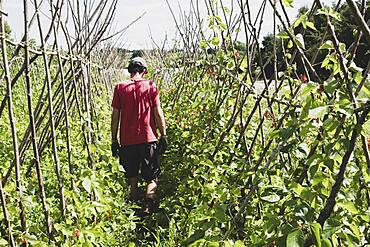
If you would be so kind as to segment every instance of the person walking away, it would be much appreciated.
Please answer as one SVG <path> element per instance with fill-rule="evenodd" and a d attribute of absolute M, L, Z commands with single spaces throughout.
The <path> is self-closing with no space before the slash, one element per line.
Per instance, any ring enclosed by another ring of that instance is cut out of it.
<path fill-rule="evenodd" d="M 135 57 L 129 62 L 128 71 L 130 74 L 130 80 L 119 83 L 115 87 L 112 102 L 111 132 L 112 136 L 112 156 L 120 158 L 120 163 L 124 168 L 128 183 L 130 187 L 129 196 L 131 200 L 136 201 L 140 198 L 138 186 L 139 174 L 147 182 L 146 195 L 146 205 L 143 212 L 151 213 L 155 204 L 156 196 L 156 190 L 158 186 L 158 177 L 160 173 L 159 155 L 164 153 L 167 148 L 166 126 L 163 111 L 160 104 L 158 89 L 154 82 L 144 78 L 147 73 L 147 65 L 144 59 L 140 57 Z M 118 126 L 120 126 L 120 136 L 119 143 L 117 138 Z M 156 127 L 158 127 L 160 134 L 159 142 L 157 134 Z"/>

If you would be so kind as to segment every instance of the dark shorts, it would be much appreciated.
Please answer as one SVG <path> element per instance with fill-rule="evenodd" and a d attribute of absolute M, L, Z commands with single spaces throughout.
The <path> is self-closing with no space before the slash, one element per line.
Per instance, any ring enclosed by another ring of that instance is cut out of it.
<path fill-rule="evenodd" d="M 160 173 L 160 155 L 156 152 L 157 144 L 156 142 L 152 143 L 146 143 L 140 144 L 128 145 L 121 147 L 120 152 L 120 163 L 124 168 L 126 173 L 126 177 L 130 178 L 133 177 L 139 177 L 139 173 L 143 179 L 147 181 L 150 181 L 158 177 Z"/>

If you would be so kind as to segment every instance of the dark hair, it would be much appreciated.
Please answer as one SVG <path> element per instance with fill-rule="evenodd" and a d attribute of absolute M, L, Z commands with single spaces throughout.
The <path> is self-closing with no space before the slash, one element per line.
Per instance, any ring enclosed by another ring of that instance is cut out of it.
<path fill-rule="evenodd" d="M 129 65 L 128 68 L 128 72 L 131 74 L 139 73 L 143 73 L 145 69 L 145 67 L 137 65 Z"/>

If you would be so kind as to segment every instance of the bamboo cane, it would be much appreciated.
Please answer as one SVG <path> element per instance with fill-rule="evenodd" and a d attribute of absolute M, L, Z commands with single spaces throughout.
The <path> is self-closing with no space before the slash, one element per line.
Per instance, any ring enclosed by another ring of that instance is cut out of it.
<path fill-rule="evenodd" d="M 2 50 L 2 56 L 4 65 L 4 69 L 5 77 L 7 84 L 7 88 L 8 108 L 9 118 L 12 132 L 13 144 L 13 148 L 15 164 L 16 182 L 16 189 L 18 193 L 19 197 L 20 218 L 21 220 L 22 231 L 26 231 L 27 226 L 26 225 L 25 214 L 25 210 L 23 204 L 23 197 L 21 180 L 20 175 L 20 168 L 19 149 L 17 137 L 16 121 L 14 115 L 13 108 L 12 87 L 11 83 L 9 67 L 7 53 L 5 38 L 4 21 L 1 15 L 0 32 L 2 36 L 1 38 Z M 0 3 L 0 9 L 2 9 L 2 0 Z"/>
<path fill-rule="evenodd" d="M 70 128 L 68 112 L 68 105 L 66 93 L 66 84 L 64 74 L 64 70 L 62 60 L 61 58 L 59 45 L 58 38 L 58 31 L 56 26 L 54 22 L 53 28 L 56 45 L 57 55 L 60 74 L 62 85 L 63 100 L 64 110 L 64 117 L 65 121 L 66 133 L 67 148 L 68 156 L 69 172 L 71 175 L 71 189 L 75 191 L 75 184 L 73 176 L 74 172 L 74 170 L 72 162 L 72 156 L 71 145 L 70 132 L 69 128 Z M 52 0 L 50 3 L 51 7 L 51 12 L 53 13 L 54 12 L 52 4 Z M 58 18 L 58 25 L 60 22 L 60 18 Z"/>
<path fill-rule="evenodd" d="M 50 128 L 52 136 L 52 141 L 53 155 L 55 166 L 55 172 L 57 177 L 58 183 L 59 194 L 60 204 L 60 208 L 63 219 L 66 217 L 66 206 L 64 196 L 64 191 L 63 182 L 58 154 L 57 150 L 55 124 L 54 120 L 53 97 L 50 70 L 48 64 L 48 58 L 46 54 L 46 50 L 43 33 L 41 23 L 40 17 L 39 13 L 36 14 L 39 29 L 39 33 L 41 45 L 43 50 L 43 54 L 44 66 L 48 91 L 48 97 L 49 111 L 50 119 L 49 117 L 50 124 Z M 35 6 L 39 6 L 37 0 L 34 0 Z M 38 9 L 35 10 L 38 11 Z"/>
<path fill-rule="evenodd" d="M 19 166 L 20 168 L 19 159 L 19 154 L 17 138 L 17 130 L 15 124 L 15 120 L 13 111 L 12 96 L 12 89 L 11 84 L 9 67 L 7 55 L 7 49 L 5 39 L 6 32 L 5 34 L 4 17 L 2 13 L 0 13 L 0 31 L 1 39 L 2 55 L 4 70 L 5 78 L 7 85 L 8 109 L 10 123 L 12 132 L 13 144 L 13 148 L 14 156 L 16 160 L 16 174 L 17 172 L 16 186 L 20 197 L 21 195 L 20 174 Z M 9 216 L 6 205 L 6 200 L 2 185 L 2 181 L 0 181 L 0 187 L 1 199 L 4 217 L 5 223 L 8 229 L 9 243 L 10 241 L 11 246 L 15 246 L 14 240 L 12 232 L 12 227 L 9 218 Z M 20 199 L 20 206 L 22 206 L 21 211 L 21 216 L 22 224 L 25 224 L 23 204 Z M 0 0 L 0 10 L 4 9 L 3 8 L 3 2 L 4 1 Z M 2 180 L 2 173 L 1 178 Z"/>
<path fill-rule="evenodd" d="M 83 119 L 83 115 L 82 113 L 80 100 L 78 98 L 78 90 L 77 81 L 78 81 L 76 76 L 77 74 L 77 68 L 75 68 L 74 63 L 71 59 L 70 63 L 72 74 L 71 82 L 73 86 L 73 89 L 75 93 L 76 106 L 78 110 L 79 116 L 81 120 Z M 68 51 L 71 56 L 73 53 L 71 42 L 70 38 L 69 37 L 67 29 L 65 28 L 63 24 L 61 26 L 65 36 L 68 48 Z M 82 133 L 84 141 L 84 143 L 88 153 L 88 156 L 91 157 L 91 153 L 90 148 L 88 144 L 87 137 L 85 133 L 83 126 L 82 129 Z M 90 165 L 92 162 L 89 158 L 88 161 Z M 81 73 L 78 74 L 81 75 Z"/>
<path fill-rule="evenodd" d="M 28 39 L 28 26 L 29 25 L 25 25 L 25 68 L 26 71 L 25 76 L 27 91 L 28 108 L 29 114 L 33 148 L 34 160 L 36 165 L 36 169 L 40 196 L 44 212 L 45 219 L 45 223 L 49 239 L 49 241 L 51 237 L 52 227 L 51 222 L 49 214 L 48 206 L 46 202 L 45 187 L 44 189 L 43 177 L 41 169 L 39 153 L 37 145 L 36 136 L 36 132 L 34 116 L 32 102 L 32 86 L 31 81 L 29 75 L 30 68 L 29 67 L 29 62 Z M 27 24 L 28 20 L 28 9 L 27 0 L 24 0 L 24 7 L 25 9 L 24 14 L 24 18 L 25 24 Z"/>
<path fill-rule="evenodd" d="M 2 209 L 3 211 L 5 224 L 7 228 L 8 232 L 8 241 L 10 245 L 10 246 L 15 247 L 16 245 L 14 241 L 14 239 L 12 231 L 12 227 L 10 222 L 9 215 L 7 208 L 6 200 L 4 191 L 3 190 L 1 178 L 0 179 L 0 192 Z M 1 6 L 1 2 L 0 4 Z"/>

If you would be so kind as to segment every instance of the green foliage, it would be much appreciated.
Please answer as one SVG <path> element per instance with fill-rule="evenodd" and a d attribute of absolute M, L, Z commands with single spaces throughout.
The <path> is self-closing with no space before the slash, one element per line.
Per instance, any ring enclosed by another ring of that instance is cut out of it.
<path fill-rule="evenodd" d="M 309 17 L 309 9 L 304 7 L 299 10 L 299 14 L 292 26 L 292 33 L 302 35 L 300 42 L 305 44 L 303 49 L 308 59 L 313 62 L 315 70 L 319 73 L 322 78 L 327 79 L 331 73 L 330 68 L 320 65 L 319 61 L 323 61 L 327 54 L 324 50 L 317 50 L 321 45 L 322 38 L 327 29 L 327 18 L 329 18 L 333 24 L 337 37 L 346 47 L 350 47 L 355 39 L 357 31 L 357 27 L 352 12 L 346 3 L 343 3 L 337 12 L 332 9 L 334 8 L 326 7 L 318 10 L 313 16 Z M 370 58 L 368 41 L 362 36 L 354 58 L 354 63 L 360 68 L 365 69 Z M 284 57 L 290 58 L 290 51 L 293 47 L 293 42 L 284 42 L 285 54 L 283 53 L 282 41 L 278 38 L 276 47 L 277 57 L 277 63 L 278 71 L 284 71 L 286 68 L 284 61 Z M 268 62 L 273 56 L 274 45 L 273 40 L 273 35 L 269 33 L 262 41 L 262 59 L 263 63 Z M 271 60 L 265 68 L 265 73 L 269 79 L 273 74 L 273 60 Z M 296 58 L 297 70 L 298 74 L 304 73 L 302 62 Z M 370 16 L 370 9 L 368 5 L 365 12 L 365 21 L 369 20 Z M 283 32 L 278 36 L 283 39 L 290 38 Z M 330 42 L 330 38 L 327 34 L 325 42 Z M 316 57 L 315 61 L 311 60 Z"/>
<path fill-rule="evenodd" d="M 9 26 L 8 22 L 5 21 L 4 25 L 5 29 L 5 32 L 8 37 L 10 36 L 12 31 L 10 25 Z"/>
<path fill-rule="evenodd" d="M 284 6 L 289 7 L 293 7 L 293 0 L 283 0 L 282 2 Z"/>
<path fill-rule="evenodd" d="M 94 113 L 92 118 L 80 117 L 77 108 L 70 111 L 71 125 L 72 158 L 75 169 L 74 175 L 68 172 L 68 155 L 66 145 L 66 131 L 63 126 L 58 129 L 57 142 L 66 191 L 67 217 L 64 221 L 60 215 L 57 184 L 50 146 L 46 147 L 42 154 L 42 171 L 45 177 L 46 194 L 54 229 L 55 244 L 69 246 L 290 246 L 303 246 L 310 241 L 317 246 L 363 246 L 370 243 L 369 190 L 370 172 L 367 166 L 362 143 L 358 140 L 349 160 L 337 202 L 327 221 L 321 226 L 317 221 L 336 181 L 341 164 L 350 144 L 350 136 L 357 127 L 355 114 L 365 107 L 370 95 L 370 80 L 362 76 L 360 68 L 353 64 L 348 67 L 351 90 L 354 90 L 363 78 L 365 85 L 359 93 L 359 109 L 355 109 L 346 84 L 339 77 L 331 76 L 320 85 L 314 82 L 303 83 L 294 76 L 299 69 L 292 66 L 285 69 L 279 87 L 260 97 L 252 77 L 256 66 L 249 68 L 250 61 L 236 53 L 246 46 L 237 42 L 231 48 L 230 39 L 220 36 L 225 24 L 219 16 L 209 18 L 210 27 L 216 32 L 214 37 L 200 42 L 201 51 L 196 57 L 196 61 L 188 61 L 184 54 L 175 49 L 159 60 L 155 56 L 150 59 L 160 69 L 150 70 L 149 77 L 154 78 L 160 89 L 161 100 L 167 120 L 170 148 L 162 158 L 162 172 L 160 183 L 161 210 L 148 218 L 139 218 L 134 214 L 138 206 L 127 201 L 127 185 L 117 160 L 110 157 L 110 89 L 106 90 L 104 83 L 97 83 L 93 97 Z M 32 246 L 48 246 L 48 240 L 45 231 L 43 211 L 39 198 L 36 173 L 32 163 L 32 152 L 28 152 L 22 167 L 24 194 L 28 224 L 27 232 L 20 232 L 18 197 L 15 188 L 15 178 L 11 177 L 6 187 L 9 211 L 17 241 L 27 240 Z M 302 49 L 319 49 L 318 64 L 330 75 L 342 75 L 337 56 L 333 52 L 333 42 L 327 41 L 319 47 L 312 48 L 314 38 L 323 27 L 303 14 L 294 26 L 307 32 L 302 38 L 293 32 Z M 9 121 L 5 112 L 0 121 L 0 160 L 3 174 L 13 160 Z M 15 114 L 20 137 L 26 132 L 28 120 L 24 112 L 27 106 L 23 80 L 14 87 Z M 35 98 L 40 98 L 45 74 L 36 68 L 42 65 L 40 59 L 31 70 Z M 287 53 L 279 52 L 281 48 L 289 45 L 289 36 L 282 32 L 277 40 L 279 61 L 286 58 Z M 270 36 L 264 40 L 262 51 L 271 56 L 274 37 Z M 83 140 L 85 131 L 91 131 L 94 142 L 86 147 Z M 361 131 L 365 138 L 369 138 L 370 121 L 367 117 Z M 6 245 L 5 229 L 1 226 L 0 245 Z M 92 78 L 99 78 L 99 69 L 91 67 Z M 344 53 L 349 47 L 343 40 L 339 47 Z M 72 178 L 76 181 L 76 189 L 70 189 Z M 210 47 L 214 48 L 212 53 L 203 52 Z M 4 85 L 0 85 L 2 98 L 4 95 Z M 321 14 L 316 17 L 326 19 L 327 15 Z M 93 159 L 93 166 L 89 166 L 89 159 Z M 52 69 L 52 76 L 56 77 L 56 71 Z M 26 174 L 26 167 L 30 167 L 30 172 Z M 293 1 L 284 1 L 289 6 Z M 51 68 L 57 63 L 53 59 Z"/>
<path fill-rule="evenodd" d="M 132 51 L 132 53 L 131 58 L 138 57 L 143 57 L 144 53 L 144 51 L 142 50 L 136 50 Z"/>
<path fill-rule="evenodd" d="M 94 144 L 89 145 L 94 163 L 94 167 L 89 167 L 87 148 L 84 144 L 82 130 L 86 131 L 87 123 L 92 121 L 86 117 L 81 120 L 76 108 L 71 108 L 70 115 L 70 134 L 72 146 L 72 160 L 75 172 L 72 176 L 69 172 L 68 165 L 68 156 L 66 140 L 66 129 L 63 122 L 59 125 L 57 139 L 57 147 L 65 189 L 65 198 L 67 206 L 67 217 L 65 221 L 61 216 L 59 208 L 59 198 L 51 145 L 44 147 L 41 154 L 41 165 L 49 210 L 54 229 L 54 240 L 56 244 L 67 246 L 108 246 L 129 245 L 132 234 L 137 228 L 138 218 L 134 215 L 136 206 L 128 202 L 126 191 L 127 186 L 117 161 L 110 157 L 109 146 L 109 137 L 110 106 L 105 99 L 110 92 L 106 92 L 104 84 L 97 84 L 96 90 L 104 93 L 94 95 L 94 109 L 96 114 L 91 127 L 95 140 Z M 10 216 L 17 245 L 26 242 L 33 246 L 49 246 L 44 221 L 44 212 L 40 202 L 39 190 L 32 149 L 26 151 L 21 171 L 23 194 L 23 203 L 25 207 L 27 226 L 27 232 L 21 232 L 19 216 L 19 196 L 16 191 L 14 171 L 11 175 L 5 188 L 7 196 L 7 205 Z M 19 138 L 25 135 L 29 122 L 24 78 L 20 77 L 13 88 L 13 107 L 16 123 Z M 5 174 L 13 160 L 13 146 L 7 108 L 6 106 L 0 119 L 0 151 L 1 175 Z M 45 75 L 43 70 L 38 69 L 43 67 L 42 59 L 37 59 L 31 67 L 31 77 L 33 88 L 34 108 L 38 99 L 45 100 L 46 96 L 42 94 Z M 56 83 L 60 83 L 60 77 L 57 73 L 57 61 L 55 57 L 51 62 L 51 78 L 57 78 Z M 6 245 L 6 231 L 1 224 L 0 245 Z M 39 141 L 42 137 L 41 129 L 46 125 L 47 121 L 41 122 L 41 124 L 37 133 Z M 3 99 L 6 88 L 3 82 L 0 86 L 0 97 Z M 18 71 L 19 67 L 11 65 L 11 79 Z M 91 67 L 92 76 L 98 75 L 99 71 L 95 67 Z M 76 190 L 71 190 L 71 178 L 76 182 Z M 49 115 L 45 114 L 44 119 L 48 119 Z M 1 212 L 0 219 L 3 222 L 3 216 Z M 54 87 L 54 93 L 58 89 Z"/>
<path fill-rule="evenodd" d="M 357 143 L 356 148 L 345 175 L 344 187 L 341 191 L 334 211 L 323 227 L 316 221 L 333 187 L 341 162 L 350 142 L 349 138 L 355 125 L 354 109 L 345 86 L 332 76 L 321 86 L 315 83 L 302 84 L 294 78 L 295 68 L 286 68 L 281 88 L 274 96 L 299 104 L 298 108 L 288 107 L 287 114 L 283 114 L 283 108 L 272 107 L 276 117 L 283 123 L 277 128 L 266 102 L 262 100 L 260 112 L 266 117 L 261 127 L 263 134 L 254 135 L 262 118 L 254 115 L 243 133 L 243 126 L 257 99 L 249 95 L 244 103 L 237 96 L 241 81 L 248 86 L 253 82 L 244 73 L 236 70 L 243 61 L 236 58 L 229 45 L 220 46 L 219 33 L 215 32 L 215 38 L 201 41 L 200 48 L 217 47 L 213 53 L 200 54 L 195 67 L 183 66 L 176 72 L 168 68 L 163 73 L 171 73 L 172 80 L 163 89 L 164 100 L 170 128 L 171 151 L 164 160 L 166 168 L 164 179 L 177 187 L 175 191 L 164 189 L 172 196 L 164 201 L 172 222 L 176 223 L 176 234 L 170 238 L 181 245 L 200 246 L 234 245 L 257 246 L 303 246 L 310 238 L 316 246 L 359 245 L 368 243 L 369 227 L 358 227 L 366 223 L 360 215 L 367 213 L 366 188 L 360 189 L 360 178 L 367 177 L 362 168 L 365 161 L 361 144 Z M 309 33 L 325 32 L 325 26 L 316 25 L 316 19 L 326 21 L 322 15 L 318 15 L 315 20 L 310 20 L 306 14 L 295 25 L 306 30 L 305 37 L 296 36 L 296 41 L 305 51 L 313 49 Z M 335 75 L 341 73 L 338 58 L 333 54 L 333 43 L 325 42 L 321 47 L 317 62 L 321 60 L 326 72 Z M 263 56 L 268 57 L 272 54 L 273 35 L 265 39 Z M 277 40 L 277 44 L 288 45 L 289 35 L 282 33 Z M 242 106 L 240 119 L 232 123 L 233 113 Z M 357 67 L 350 71 L 350 77 L 360 79 Z M 291 95 L 289 87 L 300 89 L 296 98 Z M 349 48 L 342 42 L 339 47 L 343 53 Z M 286 54 L 278 53 L 278 61 L 282 60 Z M 164 244 L 169 240 L 162 236 Z M 175 178 L 171 178 L 175 174 L 182 174 Z M 237 143 L 240 135 L 243 141 Z M 159 82 L 165 77 L 158 76 Z M 345 122 L 340 121 L 346 115 Z M 364 132 L 367 138 L 370 132 Z M 243 205 L 247 197 L 249 202 Z M 338 130 L 339 135 L 333 138 Z"/>

